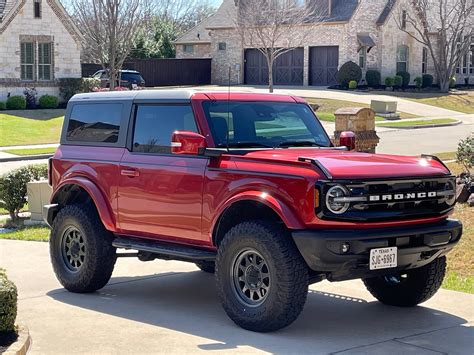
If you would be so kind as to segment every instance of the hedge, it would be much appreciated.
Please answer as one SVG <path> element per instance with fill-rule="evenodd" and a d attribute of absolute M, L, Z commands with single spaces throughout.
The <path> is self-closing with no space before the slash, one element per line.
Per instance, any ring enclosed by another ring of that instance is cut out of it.
<path fill-rule="evenodd" d="M 354 81 L 358 82 L 361 80 L 362 76 L 362 71 L 360 67 L 355 63 L 351 61 L 349 61 L 342 65 L 337 74 L 337 80 L 339 84 L 343 87 L 347 88 L 349 85 L 349 81 Z"/>
<path fill-rule="evenodd" d="M 428 74 L 424 74 L 422 77 L 422 83 L 423 81 L 422 87 L 425 88 L 431 87 L 433 84 L 434 79 L 432 75 Z"/>
<path fill-rule="evenodd" d="M 17 314 L 17 289 L 14 283 L 7 279 L 6 275 L 3 270 L 0 270 L 0 333 L 8 333 L 15 332 L 15 322 Z"/>
<path fill-rule="evenodd" d="M 13 222 L 17 221 L 19 218 L 19 212 L 27 202 L 27 182 L 36 181 L 47 178 L 47 167 L 46 163 L 41 165 L 33 165 L 17 169 L 10 172 L 0 178 L 0 207 L 4 208 L 8 211 Z"/>
<path fill-rule="evenodd" d="M 407 88 L 409 86 L 410 80 L 411 77 L 409 73 L 405 71 L 404 71 L 397 72 L 396 76 L 401 76 L 402 78 L 402 85 L 400 85 L 404 88 Z"/>
<path fill-rule="evenodd" d="M 6 103 L 5 102 L 1 102 L 0 100 L 0 110 L 5 110 L 6 108 Z"/>
<path fill-rule="evenodd" d="M 93 89 L 100 86 L 100 80 L 93 78 L 63 78 L 59 80 L 59 89 L 61 97 L 67 102 L 75 95 L 79 93 L 83 93 L 92 92 Z"/>
<path fill-rule="evenodd" d="M 368 70 L 366 74 L 366 78 L 367 84 L 369 87 L 374 87 L 376 88 L 380 86 L 381 84 L 381 74 L 379 71 L 375 70 Z"/>
<path fill-rule="evenodd" d="M 22 110 L 26 109 L 27 103 L 25 97 L 21 96 L 12 96 L 8 98 L 6 104 L 7 109 L 12 110 Z"/>
<path fill-rule="evenodd" d="M 399 75 L 397 75 L 393 78 L 394 82 L 394 87 L 399 88 L 403 86 L 403 77 Z"/>
<path fill-rule="evenodd" d="M 43 109 L 54 109 L 58 107 L 59 105 L 59 101 L 57 97 L 49 95 L 44 95 L 40 97 L 39 102 L 39 106 Z"/>

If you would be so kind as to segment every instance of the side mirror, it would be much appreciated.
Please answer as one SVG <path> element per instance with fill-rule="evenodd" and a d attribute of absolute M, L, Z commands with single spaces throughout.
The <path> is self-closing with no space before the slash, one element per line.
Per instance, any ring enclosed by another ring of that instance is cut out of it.
<path fill-rule="evenodd" d="M 345 131 L 341 133 L 339 143 L 340 146 L 345 146 L 350 151 L 352 151 L 356 149 L 356 136 L 354 132 L 350 131 Z"/>
<path fill-rule="evenodd" d="M 171 143 L 171 150 L 173 154 L 201 155 L 206 147 L 206 141 L 205 137 L 199 134 L 194 132 L 184 131 L 176 131 L 172 134 Z"/>

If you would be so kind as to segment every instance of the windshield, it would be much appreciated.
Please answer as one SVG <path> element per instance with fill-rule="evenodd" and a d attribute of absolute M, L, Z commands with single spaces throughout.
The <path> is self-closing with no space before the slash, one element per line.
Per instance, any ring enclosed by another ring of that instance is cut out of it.
<path fill-rule="evenodd" d="M 247 102 L 205 101 L 203 106 L 214 140 L 216 147 L 226 147 L 229 142 L 229 147 L 242 148 L 283 148 L 313 146 L 329 147 L 331 143 L 324 129 L 308 105 L 297 103 L 265 102 Z"/>

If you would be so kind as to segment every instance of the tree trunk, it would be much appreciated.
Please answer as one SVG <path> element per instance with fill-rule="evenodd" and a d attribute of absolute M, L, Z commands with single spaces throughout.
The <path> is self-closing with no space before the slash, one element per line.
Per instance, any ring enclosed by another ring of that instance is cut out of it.
<path fill-rule="evenodd" d="M 270 64 L 268 72 L 269 78 L 269 84 L 268 89 L 269 87 L 269 92 L 272 93 L 274 92 L 273 73 L 273 66 L 271 65 Z"/>

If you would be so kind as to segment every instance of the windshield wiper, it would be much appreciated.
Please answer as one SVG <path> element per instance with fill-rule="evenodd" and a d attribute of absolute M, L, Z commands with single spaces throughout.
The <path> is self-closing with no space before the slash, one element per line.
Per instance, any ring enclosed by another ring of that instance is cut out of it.
<path fill-rule="evenodd" d="M 271 145 L 267 145 L 262 143 L 254 142 L 232 142 L 227 145 L 226 143 L 222 143 L 216 146 L 219 148 L 265 148 L 269 148 L 274 149 L 275 147 Z"/>
<path fill-rule="evenodd" d="M 323 145 L 310 141 L 286 141 L 279 144 L 279 147 L 293 147 L 291 146 L 300 147 L 323 147 Z"/>

